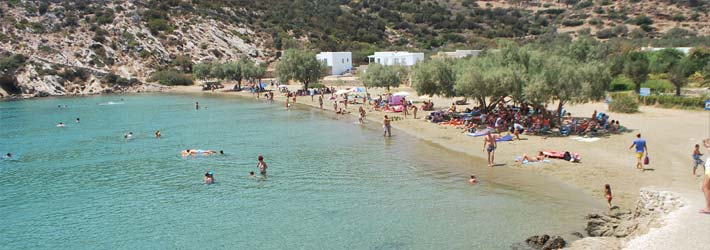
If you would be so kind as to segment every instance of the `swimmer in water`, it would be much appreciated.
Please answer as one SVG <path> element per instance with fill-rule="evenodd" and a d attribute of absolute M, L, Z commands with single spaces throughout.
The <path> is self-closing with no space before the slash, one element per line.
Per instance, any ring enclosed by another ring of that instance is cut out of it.
<path fill-rule="evenodd" d="M 11 153 L 7 153 L 4 157 L 5 159 L 9 159 L 12 158 L 12 154 Z"/>
<path fill-rule="evenodd" d="M 155 133 L 155 137 L 158 138 L 162 137 L 161 136 L 161 134 L 160 130 L 157 130 Z"/>
<path fill-rule="evenodd" d="M 223 150 L 221 150 L 219 151 L 220 155 L 224 155 L 224 154 Z"/>
<path fill-rule="evenodd" d="M 476 176 L 475 175 L 471 175 L 469 181 L 470 184 L 476 184 L 477 182 Z"/>
<path fill-rule="evenodd" d="M 266 163 L 264 161 L 264 157 L 261 155 L 259 155 L 258 158 L 258 162 L 257 166 L 259 170 L 261 175 L 266 175 L 266 170 L 268 167 Z"/>
<path fill-rule="evenodd" d="M 76 123 L 80 123 L 80 118 L 76 118 Z"/>
<path fill-rule="evenodd" d="M 124 134 L 124 138 L 127 139 L 132 139 L 133 134 L 134 133 L 130 132 L 126 134 Z"/>
<path fill-rule="evenodd" d="M 59 122 L 57 125 L 57 127 L 65 127 L 64 123 L 63 122 Z"/>
<path fill-rule="evenodd" d="M 212 184 L 214 183 L 214 179 L 213 172 L 211 171 L 206 173 L 205 174 L 204 179 L 204 183 L 210 185 L 208 184 Z"/>

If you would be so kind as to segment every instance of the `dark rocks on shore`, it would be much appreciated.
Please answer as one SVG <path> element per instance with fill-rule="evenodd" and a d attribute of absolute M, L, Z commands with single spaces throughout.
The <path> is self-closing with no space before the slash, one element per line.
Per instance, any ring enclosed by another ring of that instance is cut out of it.
<path fill-rule="evenodd" d="M 649 189 L 641 189 L 639 198 L 633 211 L 626 210 L 622 211 L 617 210 L 600 214 L 590 214 L 587 218 L 588 221 L 585 229 L 588 235 L 594 237 L 613 237 L 620 238 L 639 233 L 644 233 L 651 227 L 655 225 L 657 220 L 662 216 L 674 210 L 682 205 L 678 196 L 669 192 Z"/>
<path fill-rule="evenodd" d="M 512 245 L 510 249 L 517 250 L 546 250 L 561 249 L 566 246 L 566 242 L 563 238 L 559 236 L 540 235 L 536 235 L 530 237 L 524 241 Z"/>

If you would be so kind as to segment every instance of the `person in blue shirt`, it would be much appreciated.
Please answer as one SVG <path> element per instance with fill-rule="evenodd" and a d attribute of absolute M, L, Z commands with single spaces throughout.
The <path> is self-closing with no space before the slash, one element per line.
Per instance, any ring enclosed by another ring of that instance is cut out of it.
<path fill-rule="evenodd" d="M 640 133 L 636 135 L 637 139 L 633 141 L 633 142 L 629 148 L 630 149 L 634 148 L 635 147 L 636 156 L 637 160 L 637 164 L 636 165 L 637 169 L 643 169 L 643 164 L 642 159 L 644 154 L 648 152 L 646 140 L 642 138 Z"/>

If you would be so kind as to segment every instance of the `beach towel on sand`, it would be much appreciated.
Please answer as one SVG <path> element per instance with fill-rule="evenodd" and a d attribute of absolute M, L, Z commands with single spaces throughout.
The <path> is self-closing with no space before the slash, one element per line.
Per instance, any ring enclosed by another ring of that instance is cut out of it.
<path fill-rule="evenodd" d="M 467 133 L 468 136 L 477 137 L 486 135 L 488 131 L 491 131 L 488 129 L 483 129 L 479 131 L 477 131 L 474 133 Z"/>
<path fill-rule="evenodd" d="M 512 141 L 513 140 L 513 136 L 511 135 L 507 135 L 496 139 L 497 142 L 499 142 Z"/>

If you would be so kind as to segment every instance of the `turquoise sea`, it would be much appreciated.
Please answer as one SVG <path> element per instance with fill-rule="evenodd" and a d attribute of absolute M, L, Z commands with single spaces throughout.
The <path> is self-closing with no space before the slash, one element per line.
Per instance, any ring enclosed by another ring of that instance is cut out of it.
<path fill-rule="evenodd" d="M 488 169 L 481 160 L 448 151 L 395 130 L 393 138 L 382 138 L 380 126 L 374 125 L 359 126 L 352 117 L 340 117 L 309 109 L 284 110 L 283 106 L 230 96 L 145 94 L 120 96 L 116 95 L 73 98 L 50 98 L 0 102 L 0 153 L 13 152 L 14 158 L 0 161 L 0 249 L 506 249 L 513 243 L 539 233 L 568 235 L 574 231 L 581 231 L 586 210 L 598 205 L 574 190 L 539 176 L 525 176 L 509 168 Z M 269 166 L 267 180 L 250 179 L 247 172 L 256 170 L 256 157 L 263 154 Z M 188 148 L 223 150 L 227 154 L 208 157 L 180 157 L 179 152 Z M 203 185 L 202 177 L 206 171 L 215 171 L 216 185 Z M 471 173 L 477 173 L 482 182 L 474 187 L 466 182 Z M 124 140 L 123 133 L 134 132 L 134 139 Z M 157 140 L 152 134 L 161 129 L 163 137 Z M 194 101 L 199 101 L 202 109 L 194 110 Z M 66 128 L 56 128 L 57 122 L 65 122 Z"/>

